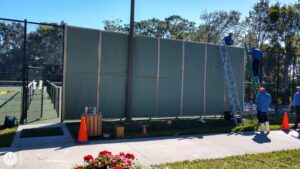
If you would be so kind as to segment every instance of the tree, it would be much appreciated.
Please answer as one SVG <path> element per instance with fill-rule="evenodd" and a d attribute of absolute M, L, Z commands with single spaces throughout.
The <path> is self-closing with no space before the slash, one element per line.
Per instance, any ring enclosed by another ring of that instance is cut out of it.
<path fill-rule="evenodd" d="M 161 20 L 154 18 L 146 20 L 142 20 L 134 23 L 135 34 L 139 35 L 143 35 L 155 37 L 159 37 L 177 39 L 186 39 L 196 30 L 195 23 L 181 17 L 177 15 L 173 15 L 169 17 L 168 17 L 163 20 Z M 127 24 L 121 25 L 122 20 L 118 19 L 113 21 L 105 20 L 104 23 L 104 29 L 109 31 L 118 32 L 123 32 L 128 33 L 129 31 L 129 25 Z"/>
<path fill-rule="evenodd" d="M 195 22 L 192 22 L 186 19 L 185 19 L 178 15 L 172 15 L 172 16 L 165 18 L 166 28 L 166 32 L 165 36 L 168 38 L 177 39 L 185 39 L 195 31 Z"/>
<path fill-rule="evenodd" d="M 300 18 L 299 9 L 299 4 L 291 5 L 281 5 L 277 3 L 268 9 L 268 17 L 270 21 L 270 25 L 269 32 L 272 34 L 271 43 L 277 43 L 282 44 L 283 48 L 284 46 L 285 52 L 289 54 L 284 57 L 283 68 L 283 85 L 282 87 L 288 88 L 289 82 L 289 68 L 292 62 L 293 58 L 292 56 L 296 54 L 297 50 L 298 47 L 299 49 L 299 41 L 297 40 L 299 37 Z"/>
<path fill-rule="evenodd" d="M 198 41 L 203 41 L 209 43 L 217 43 L 226 33 L 230 32 L 234 32 L 237 28 L 239 24 L 240 18 L 241 13 L 237 11 L 233 10 L 228 12 L 224 11 L 217 11 L 209 12 L 205 11 L 200 15 L 200 19 L 204 22 L 199 27 L 198 31 L 193 39 L 197 40 Z"/>
<path fill-rule="evenodd" d="M 122 24 L 122 20 L 121 19 L 118 19 L 114 20 L 105 20 L 103 21 L 104 25 L 104 30 L 115 32 L 124 32 L 127 30 L 125 30 L 123 25 L 120 24 Z"/>
<path fill-rule="evenodd" d="M 20 23 L 14 22 L 8 23 L 2 22 L 4 23 L 0 23 L 0 79 L 3 80 L 21 80 L 22 76 L 23 62 L 23 52 L 24 32 L 24 28 L 22 24 Z"/>
<path fill-rule="evenodd" d="M 35 31 L 28 33 L 27 50 L 28 65 L 33 66 L 40 67 L 44 67 L 45 71 L 46 79 L 52 81 L 62 81 L 62 77 L 63 55 L 63 30 L 61 26 L 65 23 L 62 21 L 61 25 L 53 24 L 55 26 L 39 25 Z"/>
<path fill-rule="evenodd" d="M 248 28 L 249 28 L 248 32 L 250 43 L 251 41 L 253 42 L 254 41 L 255 46 L 261 48 L 263 44 L 265 42 L 268 37 L 268 26 L 269 22 L 268 15 L 269 4 L 269 0 L 260 0 L 259 2 L 254 5 L 251 11 L 249 11 L 249 17 L 246 17 L 246 23 L 248 23 Z"/>
<path fill-rule="evenodd" d="M 152 19 L 139 21 L 141 22 L 135 22 L 135 30 L 137 34 L 149 36 L 156 37 L 165 37 L 166 35 L 166 22 L 160 20 L 155 18 Z"/>

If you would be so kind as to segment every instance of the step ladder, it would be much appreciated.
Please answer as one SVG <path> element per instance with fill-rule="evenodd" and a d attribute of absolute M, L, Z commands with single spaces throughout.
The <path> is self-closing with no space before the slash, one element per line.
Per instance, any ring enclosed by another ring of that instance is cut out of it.
<path fill-rule="evenodd" d="M 247 67 L 250 77 L 252 90 L 253 90 L 255 95 L 257 95 L 260 87 L 261 87 L 260 81 L 258 77 L 255 77 L 253 72 L 252 65 L 251 52 L 252 48 L 250 44 L 246 44 L 245 42 L 244 46 L 245 44 L 245 50 L 247 58 Z"/>
<path fill-rule="evenodd" d="M 226 90 L 227 97 L 230 103 L 231 109 L 233 116 L 235 124 L 238 125 L 237 117 L 238 115 L 240 119 L 239 123 L 240 121 L 243 125 L 242 114 L 243 116 L 243 110 L 241 106 L 240 101 L 238 96 L 237 85 L 234 75 L 233 71 L 230 57 L 228 52 L 227 45 L 226 46 L 224 42 L 220 43 L 219 44 L 219 50 L 223 68 L 224 70 L 224 75 Z"/>

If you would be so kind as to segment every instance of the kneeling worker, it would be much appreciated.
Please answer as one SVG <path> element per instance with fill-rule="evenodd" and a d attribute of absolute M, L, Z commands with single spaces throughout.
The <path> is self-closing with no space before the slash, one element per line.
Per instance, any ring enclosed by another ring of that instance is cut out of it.
<path fill-rule="evenodd" d="M 260 131 L 263 132 L 264 132 L 266 126 L 266 131 L 269 132 L 270 130 L 268 118 L 268 110 L 270 106 L 272 99 L 271 100 L 271 95 L 266 92 L 265 89 L 266 88 L 261 87 L 257 96 L 256 97 L 255 101 L 257 108 L 257 117 L 260 124 Z"/>

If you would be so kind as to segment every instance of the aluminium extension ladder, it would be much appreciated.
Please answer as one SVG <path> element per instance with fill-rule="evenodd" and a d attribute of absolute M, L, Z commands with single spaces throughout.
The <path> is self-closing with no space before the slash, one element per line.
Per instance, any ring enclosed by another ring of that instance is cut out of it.
<path fill-rule="evenodd" d="M 232 111 L 233 116 L 235 124 L 238 125 L 237 116 L 238 114 L 240 118 L 240 122 L 243 124 L 242 118 L 243 112 L 243 110 L 240 103 L 238 95 L 237 86 L 237 84 L 234 75 L 230 58 L 227 47 L 224 42 L 219 44 L 219 50 L 223 68 L 224 70 L 224 76 L 226 88 L 226 92 L 228 100 L 229 100 Z"/>
<path fill-rule="evenodd" d="M 245 47 L 245 51 L 247 56 L 247 65 L 248 71 L 250 75 L 252 90 L 254 91 L 255 95 L 257 95 L 260 87 L 261 87 L 260 81 L 258 77 L 255 77 L 253 72 L 251 59 L 250 59 L 251 57 L 249 56 L 251 52 L 251 46 L 252 45 L 244 43 Z"/>

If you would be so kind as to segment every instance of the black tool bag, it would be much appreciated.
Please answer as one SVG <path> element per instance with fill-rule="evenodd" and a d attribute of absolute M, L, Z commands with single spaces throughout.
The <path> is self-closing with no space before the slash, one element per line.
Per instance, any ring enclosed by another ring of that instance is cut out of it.
<path fill-rule="evenodd" d="M 18 122 L 16 117 L 14 116 L 5 116 L 4 128 L 12 128 L 18 126 Z"/>

